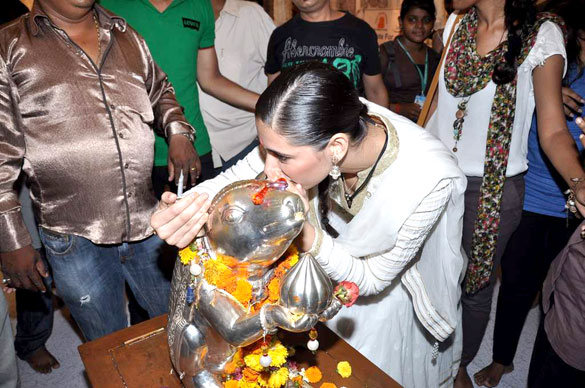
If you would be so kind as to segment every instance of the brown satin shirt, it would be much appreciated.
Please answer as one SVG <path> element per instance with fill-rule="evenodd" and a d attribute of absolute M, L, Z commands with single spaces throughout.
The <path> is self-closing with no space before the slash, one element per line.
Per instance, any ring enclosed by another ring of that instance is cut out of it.
<path fill-rule="evenodd" d="M 154 62 L 144 40 L 120 18 L 95 5 L 100 27 L 102 54 L 99 64 L 95 64 L 63 31 L 54 25 L 36 2 L 30 13 L 0 28 L 0 252 L 11 251 L 28 245 L 31 241 L 21 215 L 17 193 L 12 188 L 22 168 L 30 180 L 32 201 L 40 226 L 55 232 L 79 235 L 99 244 L 110 244 L 144 239 L 154 233 L 148 222 L 157 202 L 152 191 L 151 178 L 154 148 L 154 129 L 167 136 L 182 133 L 193 133 L 193 128 L 186 122 L 167 77 Z"/>

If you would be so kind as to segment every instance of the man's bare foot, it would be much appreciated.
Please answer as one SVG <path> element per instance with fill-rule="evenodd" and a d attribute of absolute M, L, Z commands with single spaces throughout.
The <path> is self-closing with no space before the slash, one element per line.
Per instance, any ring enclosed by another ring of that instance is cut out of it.
<path fill-rule="evenodd" d="M 474 388 L 471 380 L 470 377 L 467 372 L 466 367 L 460 367 L 456 376 L 454 384 L 454 388 Z"/>
<path fill-rule="evenodd" d="M 46 374 L 51 373 L 52 369 L 56 369 L 60 367 L 59 363 L 51 353 L 47 350 L 45 346 L 43 346 L 36 350 L 24 359 L 34 370 L 40 373 Z"/>
<path fill-rule="evenodd" d="M 504 374 L 513 371 L 513 365 L 507 366 L 496 362 L 492 362 L 492 363 L 477 372 L 474 376 L 475 383 L 480 386 L 492 387 L 496 387 L 499 383 L 503 375 Z"/>

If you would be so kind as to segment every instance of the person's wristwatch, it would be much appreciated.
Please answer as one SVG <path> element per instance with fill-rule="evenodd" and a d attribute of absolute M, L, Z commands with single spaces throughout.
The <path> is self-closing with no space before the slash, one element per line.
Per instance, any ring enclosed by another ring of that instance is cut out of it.
<path fill-rule="evenodd" d="M 188 132 L 182 132 L 177 134 L 177 135 L 181 135 L 186 137 L 192 144 L 195 142 L 195 138 L 193 134 Z"/>

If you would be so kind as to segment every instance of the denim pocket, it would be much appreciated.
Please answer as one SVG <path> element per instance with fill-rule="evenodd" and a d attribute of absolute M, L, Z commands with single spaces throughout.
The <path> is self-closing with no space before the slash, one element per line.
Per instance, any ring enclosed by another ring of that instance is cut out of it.
<path fill-rule="evenodd" d="M 74 235 L 62 234 L 58 233 L 41 228 L 40 229 L 40 236 L 44 246 L 51 254 L 58 255 L 65 255 L 70 251 L 74 244 Z"/>

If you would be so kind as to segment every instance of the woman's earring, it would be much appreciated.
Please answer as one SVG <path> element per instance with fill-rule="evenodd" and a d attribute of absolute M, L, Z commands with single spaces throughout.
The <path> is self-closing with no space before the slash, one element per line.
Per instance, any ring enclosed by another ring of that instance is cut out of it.
<path fill-rule="evenodd" d="M 332 167 L 329 173 L 330 177 L 334 180 L 336 180 L 341 176 L 341 172 L 339 167 L 337 163 L 338 163 L 338 159 L 337 157 L 333 157 L 332 160 Z"/>

